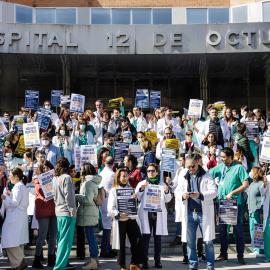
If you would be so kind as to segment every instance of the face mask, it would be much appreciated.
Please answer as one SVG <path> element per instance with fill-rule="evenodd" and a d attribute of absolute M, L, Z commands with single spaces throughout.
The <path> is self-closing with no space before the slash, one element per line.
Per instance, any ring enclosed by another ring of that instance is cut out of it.
<path fill-rule="evenodd" d="M 52 108 L 49 106 L 45 106 L 45 109 L 50 110 Z"/>
<path fill-rule="evenodd" d="M 42 145 L 45 146 L 49 145 L 50 141 L 49 143 L 49 140 L 42 140 Z"/>
<path fill-rule="evenodd" d="M 12 153 L 6 153 L 5 156 L 9 158 L 13 157 L 12 156 Z"/>
<path fill-rule="evenodd" d="M 132 143 L 132 139 L 129 139 L 125 142 L 131 144 Z"/>
<path fill-rule="evenodd" d="M 107 144 L 107 147 L 109 148 L 113 147 L 111 145 Z"/>
<path fill-rule="evenodd" d="M 142 140 L 142 138 L 139 138 L 138 141 L 140 144 Z"/>
<path fill-rule="evenodd" d="M 27 160 L 23 159 L 23 164 L 28 164 Z"/>
<path fill-rule="evenodd" d="M 260 128 L 264 129 L 265 127 L 265 125 L 263 126 L 260 125 Z"/>
<path fill-rule="evenodd" d="M 85 127 L 85 125 L 80 125 L 80 129 L 83 130 L 85 130 L 86 125 Z"/>
<path fill-rule="evenodd" d="M 236 119 L 239 119 L 239 116 L 235 116 Z"/>
<path fill-rule="evenodd" d="M 60 130 L 60 135 L 63 136 L 65 135 L 65 130 Z"/>

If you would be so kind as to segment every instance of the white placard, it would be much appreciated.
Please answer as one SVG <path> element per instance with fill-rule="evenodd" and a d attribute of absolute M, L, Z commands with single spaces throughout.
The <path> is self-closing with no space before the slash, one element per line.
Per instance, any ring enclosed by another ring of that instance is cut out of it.
<path fill-rule="evenodd" d="M 1 118 L 0 121 L 0 138 L 4 137 L 9 133 L 3 121 L 2 120 Z"/>
<path fill-rule="evenodd" d="M 71 112 L 84 113 L 85 100 L 85 96 L 78 94 L 71 94 L 70 111 Z"/>
<path fill-rule="evenodd" d="M 145 188 L 145 189 L 144 193 L 146 197 L 144 201 L 144 205 L 143 209 L 146 211 L 151 212 L 162 212 L 162 206 L 164 202 L 164 186 L 154 185 L 148 184 Z"/>
<path fill-rule="evenodd" d="M 54 175 L 54 169 L 53 169 L 49 171 L 39 175 L 37 177 L 40 184 L 43 192 L 44 194 L 45 199 L 48 201 L 52 199 L 53 199 L 54 194 L 53 191 L 53 187 L 52 182 Z"/>
<path fill-rule="evenodd" d="M 97 167 L 97 146 L 95 145 L 81 145 L 81 164 L 87 163 L 91 163 L 94 167 Z"/>
<path fill-rule="evenodd" d="M 260 159 L 262 161 L 268 163 L 270 163 L 270 137 L 268 136 L 264 136 L 264 138 L 262 144 Z"/>
<path fill-rule="evenodd" d="M 251 247 L 260 249 L 264 249 L 264 245 L 263 230 L 263 224 L 259 224 L 255 223 L 254 226 L 253 230 L 253 234 L 252 238 Z"/>
<path fill-rule="evenodd" d="M 81 148 L 78 146 L 74 148 L 74 152 L 75 164 L 75 168 L 76 172 L 79 172 L 81 167 Z"/>
<path fill-rule="evenodd" d="M 192 117 L 199 118 L 201 117 L 202 108 L 203 104 L 203 101 L 202 100 L 194 99 L 190 99 L 189 107 L 188 112 L 188 117 Z"/>
<path fill-rule="evenodd" d="M 23 132 L 24 136 L 25 148 L 39 147 L 40 145 L 40 136 L 39 131 L 38 122 L 34 122 L 32 123 L 27 123 L 23 124 Z"/>

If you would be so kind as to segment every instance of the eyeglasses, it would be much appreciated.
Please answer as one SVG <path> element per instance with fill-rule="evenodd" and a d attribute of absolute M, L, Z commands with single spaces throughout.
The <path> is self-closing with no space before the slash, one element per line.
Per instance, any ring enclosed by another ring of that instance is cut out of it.
<path fill-rule="evenodd" d="M 194 169 L 196 165 L 197 164 L 193 165 L 187 166 L 188 169 L 192 169 L 190 168 Z"/>
<path fill-rule="evenodd" d="M 186 134 L 186 136 L 193 136 L 193 134 Z"/>
<path fill-rule="evenodd" d="M 148 173 L 155 173 L 157 171 L 155 170 L 147 170 Z"/>

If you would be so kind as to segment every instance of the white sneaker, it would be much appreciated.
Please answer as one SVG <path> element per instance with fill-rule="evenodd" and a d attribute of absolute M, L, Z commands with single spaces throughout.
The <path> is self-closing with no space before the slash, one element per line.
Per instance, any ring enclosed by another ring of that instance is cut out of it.
<path fill-rule="evenodd" d="M 103 236 L 103 230 L 99 232 L 98 235 Z"/>
<path fill-rule="evenodd" d="M 256 258 L 265 258 L 267 256 L 264 254 L 258 254 L 257 253 Z"/>
<path fill-rule="evenodd" d="M 254 253 L 249 253 L 250 256 L 257 256 L 259 253 L 256 251 L 252 252 Z"/>

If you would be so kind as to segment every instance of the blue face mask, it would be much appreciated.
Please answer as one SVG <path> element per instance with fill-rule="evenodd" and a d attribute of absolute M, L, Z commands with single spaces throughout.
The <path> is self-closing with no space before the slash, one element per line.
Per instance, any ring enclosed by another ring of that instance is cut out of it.
<path fill-rule="evenodd" d="M 45 106 L 45 109 L 50 110 L 52 108 L 49 106 Z"/>
<path fill-rule="evenodd" d="M 63 136 L 65 135 L 65 130 L 60 130 L 60 135 Z"/>
<path fill-rule="evenodd" d="M 142 138 L 139 138 L 138 141 L 140 144 L 142 140 Z"/>
<path fill-rule="evenodd" d="M 5 156 L 9 158 L 13 157 L 12 156 L 12 153 L 6 153 Z"/>
<path fill-rule="evenodd" d="M 132 143 L 132 139 L 129 139 L 125 142 L 131 144 Z"/>
<path fill-rule="evenodd" d="M 264 129 L 265 127 L 265 125 L 263 126 L 260 125 L 260 128 Z"/>
<path fill-rule="evenodd" d="M 85 125 L 80 125 L 80 129 L 83 130 L 85 130 L 86 125 L 85 127 Z"/>

